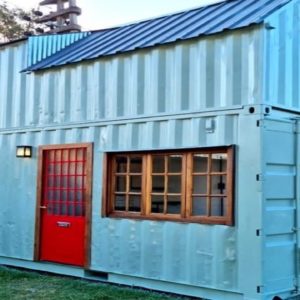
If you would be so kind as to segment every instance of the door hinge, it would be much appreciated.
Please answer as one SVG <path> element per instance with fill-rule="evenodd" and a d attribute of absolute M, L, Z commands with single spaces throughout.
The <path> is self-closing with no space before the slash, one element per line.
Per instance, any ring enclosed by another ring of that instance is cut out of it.
<path fill-rule="evenodd" d="M 259 294 L 263 293 L 263 289 L 264 287 L 262 284 L 261 286 L 257 286 L 256 289 L 258 294 Z"/>
<path fill-rule="evenodd" d="M 258 174 L 256 174 L 256 181 L 264 181 L 265 177 L 264 179 L 264 174 L 260 173 Z"/>
<path fill-rule="evenodd" d="M 262 229 L 257 229 L 256 232 L 256 236 L 261 236 L 262 234 Z"/>
<path fill-rule="evenodd" d="M 264 122 L 264 120 L 262 119 L 258 119 L 256 122 L 256 126 L 259 127 L 265 127 Z"/>
<path fill-rule="evenodd" d="M 299 293 L 299 289 L 298 282 L 297 278 L 294 278 L 293 282 L 294 280 L 294 290 L 291 292 L 294 294 L 298 294 Z"/>

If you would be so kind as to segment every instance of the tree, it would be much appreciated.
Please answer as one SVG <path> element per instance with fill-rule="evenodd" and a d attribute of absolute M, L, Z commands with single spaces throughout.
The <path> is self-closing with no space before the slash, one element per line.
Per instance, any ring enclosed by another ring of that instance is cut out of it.
<path fill-rule="evenodd" d="M 30 35 L 38 34 L 43 32 L 43 25 L 37 24 L 36 21 L 39 16 L 41 16 L 40 12 L 34 10 L 26 11 L 20 8 L 14 7 L 9 6 L 6 1 L 0 1 L 0 42 L 6 42 L 21 38 Z"/>

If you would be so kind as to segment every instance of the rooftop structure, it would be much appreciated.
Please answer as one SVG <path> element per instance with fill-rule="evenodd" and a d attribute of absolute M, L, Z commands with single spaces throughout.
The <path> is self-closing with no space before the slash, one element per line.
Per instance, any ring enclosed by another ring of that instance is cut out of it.
<path fill-rule="evenodd" d="M 54 5 L 57 7 L 56 11 L 42 17 L 37 21 L 40 23 L 44 23 L 49 24 L 50 29 L 51 27 L 50 33 L 76 32 L 81 31 L 81 27 L 78 25 L 77 16 L 81 14 L 81 10 L 76 4 L 76 0 L 45 0 L 39 3 L 41 6 L 50 5 Z"/>

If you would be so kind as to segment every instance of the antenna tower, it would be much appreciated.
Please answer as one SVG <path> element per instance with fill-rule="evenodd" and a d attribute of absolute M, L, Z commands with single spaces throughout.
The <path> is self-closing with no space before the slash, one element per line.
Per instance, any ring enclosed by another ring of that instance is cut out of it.
<path fill-rule="evenodd" d="M 49 33 L 58 33 L 73 32 L 77 32 L 81 31 L 81 26 L 79 26 L 77 20 L 77 16 L 81 15 L 81 10 L 76 4 L 76 0 L 45 0 L 40 2 L 40 6 L 51 5 L 56 5 L 56 11 L 52 12 L 42 17 L 37 20 L 38 23 L 45 23 L 50 29 Z"/>

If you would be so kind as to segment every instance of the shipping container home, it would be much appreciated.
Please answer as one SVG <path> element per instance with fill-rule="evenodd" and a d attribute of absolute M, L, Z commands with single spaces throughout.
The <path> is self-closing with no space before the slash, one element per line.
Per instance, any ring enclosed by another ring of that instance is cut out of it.
<path fill-rule="evenodd" d="M 100 280 L 216 300 L 299 299 L 300 210 L 300 124 L 300 0 L 232 0 L 150 20 L 96 32 L 34 37 L 0 46 L 0 195 L 0 264 Z"/>

